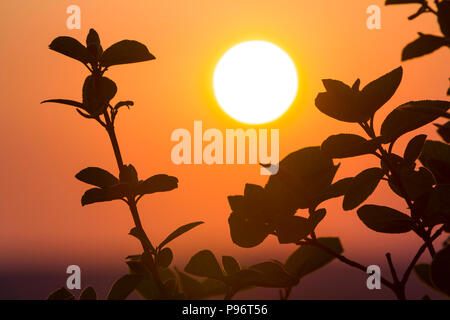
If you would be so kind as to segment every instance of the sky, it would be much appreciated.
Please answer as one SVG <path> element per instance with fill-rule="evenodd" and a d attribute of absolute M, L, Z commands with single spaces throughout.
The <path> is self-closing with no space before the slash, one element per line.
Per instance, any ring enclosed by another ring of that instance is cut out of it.
<path fill-rule="evenodd" d="M 71 264 L 78 264 L 94 285 L 103 276 L 126 273 L 124 257 L 140 252 L 139 243 L 128 234 L 133 222 L 124 203 L 119 201 L 81 207 L 81 196 L 88 186 L 73 178 L 77 172 L 88 166 L 98 166 L 117 174 L 113 152 L 105 132 L 96 122 L 82 118 L 73 109 L 57 105 L 40 105 L 40 101 L 50 98 L 81 99 L 81 87 L 88 72 L 80 63 L 49 50 L 48 45 L 56 36 L 67 35 L 84 42 L 90 27 L 98 31 L 104 48 L 122 39 L 133 39 L 144 43 L 156 57 L 154 61 L 111 68 L 107 75 L 119 85 L 116 99 L 135 101 L 131 111 L 120 111 L 116 129 L 125 163 L 133 163 L 142 179 L 162 172 L 179 178 L 179 189 L 149 196 L 140 201 L 140 211 L 144 226 L 153 242 L 158 243 L 180 225 L 198 220 L 206 223 L 172 243 L 176 266 L 183 268 L 191 256 L 201 249 L 211 249 L 218 255 L 233 255 L 244 265 L 271 259 L 285 260 L 296 246 L 279 244 L 275 238 L 269 238 L 260 246 L 250 249 L 239 248 L 231 242 L 227 220 L 230 212 L 226 196 L 242 194 L 246 183 L 265 184 L 267 177 L 261 176 L 257 165 L 175 165 L 169 156 L 175 143 L 170 140 L 171 133 L 180 127 L 193 131 L 194 120 L 201 120 L 204 129 L 280 129 L 280 158 L 304 147 L 318 145 L 330 135 L 340 133 L 361 133 L 357 126 L 338 122 L 319 112 L 314 105 L 315 96 L 324 89 L 320 79 L 333 78 L 352 84 L 358 77 L 364 85 L 401 65 L 404 69 L 403 80 L 396 94 L 376 115 L 375 126 L 395 107 L 407 101 L 428 99 L 445 100 L 450 68 L 448 50 L 442 49 L 428 56 L 402 63 L 400 58 L 403 47 L 417 37 L 417 32 L 440 34 L 434 16 L 426 14 L 411 22 L 406 18 L 416 10 L 416 6 L 384 6 L 381 0 L 316 1 L 262 0 L 123 1 L 18 0 L 0 2 L 2 37 L 0 55 L 0 85 L 1 89 L 0 146 L 2 153 L 0 172 L 0 277 L 6 285 L 0 290 L 0 297 L 45 297 L 47 288 L 61 286 L 66 277 L 65 268 Z M 223 54 L 237 43 L 251 40 L 269 41 L 283 49 L 294 60 L 299 77 L 298 95 L 291 107 L 281 118 L 267 124 L 252 126 L 237 122 L 222 111 L 214 97 L 212 82 L 214 69 Z M 353 211 L 343 212 L 340 200 L 331 200 L 325 204 L 329 214 L 317 230 L 318 236 L 339 236 L 347 256 L 364 264 L 378 264 L 387 272 L 384 254 L 389 251 L 402 271 L 421 243 L 414 235 L 392 235 L 378 234 L 366 228 Z M 293 298 L 341 298 L 340 285 L 349 297 L 393 298 L 389 291 L 369 292 L 365 287 L 365 275 L 333 261 L 294 291 Z M 367 167 L 377 165 L 377 160 L 369 157 L 341 161 L 337 179 L 355 175 Z M 405 210 L 405 204 L 382 184 L 367 201 Z M 66 7 L 75 3 L 81 7 L 81 30 L 68 30 Z M 370 30 L 366 27 L 367 7 L 374 4 L 381 7 L 381 30 Z M 427 289 L 412 278 L 412 298 L 420 298 Z M 267 290 L 261 296 L 277 299 L 277 290 Z M 437 140 L 433 125 L 421 130 Z M 408 135 L 395 146 L 400 151 L 412 135 Z"/>

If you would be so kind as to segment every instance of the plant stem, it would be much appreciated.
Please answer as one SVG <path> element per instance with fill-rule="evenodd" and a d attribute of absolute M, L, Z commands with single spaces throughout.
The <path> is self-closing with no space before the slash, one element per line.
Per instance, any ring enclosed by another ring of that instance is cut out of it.
<path fill-rule="evenodd" d="M 136 228 L 139 233 L 142 237 L 141 242 L 144 252 L 148 257 L 148 265 L 149 269 L 158 288 L 163 298 L 168 296 L 167 292 L 161 279 L 154 260 L 152 255 L 155 250 L 148 237 L 146 234 L 141 222 L 134 195 L 129 197 L 127 202 Z M 122 157 L 120 149 L 114 127 L 114 125 L 107 111 L 105 111 L 104 115 L 106 123 L 106 129 L 110 138 L 119 170 L 120 172 L 124 166 Z"/>
<path fill-rule="evenodd" d="M 313 240 L 308 239 L 304 241 L 300 241 L 300 242 L 296 244 L 303 244 L 312 245 L 317 247 L 321 249 L 327 253 L 333 256 L 342 262 L 350 266 L 358 269 L 364 272 L 365 274 L 367 271 L 367 267 L 361 264 L 349 259 L 342 255 L 332 250 L 318 242 L 319 241 Z M 382 277 L 381 278 L 381 282 L 386 286 L 395 292 L 395 289 L 393 283 Z"/>
<path fill-rule="evenodd" d="M 110 138 L 113 149 L 118 166 L 120 172 L 124 166 L 122 157 L 115 131 L 114 126 L 107 111 L 105 111 L 104 114 L 105 119 L 106 123 L 106 129 Z"/>

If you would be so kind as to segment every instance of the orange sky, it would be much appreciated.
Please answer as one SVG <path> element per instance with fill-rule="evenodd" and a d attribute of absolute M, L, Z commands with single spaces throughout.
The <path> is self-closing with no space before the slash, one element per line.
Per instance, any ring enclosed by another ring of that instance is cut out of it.
<path fill-rule="evenodd" d="M 49 98 L 81 99 L 81 86 L 88 72 L 80 63 L 48 50 L 52 38 L 62 35 L 72 36 L 83 42 L 91 26 L 98 31 L 104 48 L 127 37 L 145 43 L 157 59 L 146 63 L 113 67 L 107 75 L 119 85 L 116 99 L 136 101 L 132 111 L 121 111 L 116 127 L 125 163 L 134 163 L 143 179 L 159 172 L 179 177 L 179 190 L 148 197 L 140 202 L 140 210 L 144 225 L 155 244 L 181 224 L 201 220 L 206 223 L 172 244 L 178 266 L 183 267 L 191 255 L 204 248 L 213 249 L 218 255 L 231 254 L 243 261 L 277 258 L 283 260 L 295 247 L 287 245 L 280 246 L 274 237 L 255 249 L 240 249 L 231 242 L 227 221 L 230 212 L 226 196 L 242 193 L 246 182 L 264 184 L 267 178 L 259 175 L 259 167 L 247 165 L 173 165 L 170 159 L 170 152 L 175 143 L 170 141 L 171 132 L 179 127 L 193 130 L 193 120 L 202 120 L 204 128 L 249 128 L 225 115 L 215 101 L 212 88 L 212 73 L 219 59 L 233 45 L 246 40 L 266 40 L 278 45 L 292 57 L 298 69 L 300 86 L 298 97 L 288 112 L 276 121 L 258 128 L 280 128 L 280 157 L 307 146 L 319 144 L 330 135 L 342 132 L 359 132 L 358 127 L 341 123 L 322 114 L 314 107 L 314 98 L 322 89 L 321 78 L 335 78 L 351 84 L 359 76 L 363 85 L 400 65 L 400 54 L 403 47 L 416 37 L 416 31 L 438 34 L 438 26 L 433 15 L 424 15 L 411 22 L 406 19 L 416 6 L 384 6 L 382 0 L 322 1 L 215 0 L 167 1 L 105 1 L 20 0 L 0 2 L 2 37 L 0 55 L 0 85 L 1 89 L 0 146 L 1 150 L 0 185 L 0 269 L 77 265 L 87 268 L 121 264 L 125 256 L 140 252 L 139 243 L 127 234 L 133 223 L 124 203 L 117 202 L 81 207 L 80 197 L 88 187 L 74 178 L 74 174 L 88 166 L 99 166 L 116 173 L 114 157 L 105 132 L 93 121 L 86 120 L 67 107 L 56 105 L 39 105 L 40 101 Z M 353 212 L 342 212 L 340 200 L 327 202 L 328 216 L 318 230 L 319 235 L 341 237 L 346 254 L 366 264 L 384 264 L 384 254 L 388 247 L 396 260 L 409 259 L 419 243 L 413 235 L 390 236 L 375 233 L 364 227 Z M 377 115 L 375 124 L 394 107 L 409 100 L 446 99 L 449 50 L 441 49 L 432 55 L 404 63 L 404 78 L 395 96 Z M 372 157 L 343 161 L 338 178 L 359 173 L 365 166 L 377 164 Z M 376 3 L 382 8 L 382 29 L 371 31 L 366 28 L 366 7 Z M 368 201 L 402 209 L 406 206 L 381 186 Z M 71 4 L 81 6 L 82 30 L 67 30 L 65 9 Z M 431 125 L 427 130 L 432 138 L 436 137 Z"/>

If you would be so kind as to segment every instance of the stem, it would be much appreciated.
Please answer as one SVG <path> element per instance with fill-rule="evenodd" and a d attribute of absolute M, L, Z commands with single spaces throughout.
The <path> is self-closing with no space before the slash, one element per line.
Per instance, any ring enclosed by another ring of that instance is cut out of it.
<path fill-rule="evenodd" d="M 319 243 L 318 241 L 314 240 L 306 239 L 308 240 L 302 241 L 296 244 L 304 244 L 316 246 L 329 254 L 333 256 L 342 262 L 350 266 L 358 269 L 364 272 L 365 274 L 367 271 L 367 267 L 361 264 L 349 259 L 342 255 L 337 253 L 325 246 Z M 393 284 L 385 278 L 381 277 L 381 282 L 386 286 L 395 292 L 395 288 Z"/>
<path fill-rule="evenodd" d="M 388 262 L 389 267 L 391 272 L 394 283 L 394 284 L 398 284 L 399 282 L 399 280 L 394 266 L 392 260 L 391 255 L 390 253 L 386 253 L 386 258 Z"/>
<path fill-rule="evenodd" d="M 135 226 L 138 231 L 142 236 L 141 242 L 144 252 L 148 257 L 148 266 L 154 280 L 163 298 L 164 297 L 168 297 L 167 292 L 161 279 L 154 260 L 152 255 L 155 251 L 155 250 L 144 230 L 140 218 L 136 203 L 135 196 L 128 196 L 128 200 L 127 202 L 129 206 Z M 120 172 L 124 166 L 118 141 L 115 132 L 114 126 L 107 111 L 105 111 L 104 115 L 106 123 L 106 129 L 110 138 L 119 170 Z"/>
<path fill-rule="evenodd" d="M 420 257 L 424 252 L 428 246 L 425 244 L 421 246 L 413 259 L 405 272 L 401 281 L 401 282 L 404 286 L 408 280 L 409 276 Z M 431 237 L 430 236 L 429 240 L 431 243 L 439 237 L 442 233 L 444 229 L 443 225 L 441 228 L 437 230 L 435 234 Z"/>
<path fill-rule="evenodd" d="M 104 114 L 105 119 L 106 123 L 106 129 L 110 138 L 111 142 L 114 152 L 116 160 L 118 165 L 119 171 L 121 171 L 124 165 L 119 146 L 115 132 L 114 126 L 111 120 L 107 111 L 105 111 Z"/>

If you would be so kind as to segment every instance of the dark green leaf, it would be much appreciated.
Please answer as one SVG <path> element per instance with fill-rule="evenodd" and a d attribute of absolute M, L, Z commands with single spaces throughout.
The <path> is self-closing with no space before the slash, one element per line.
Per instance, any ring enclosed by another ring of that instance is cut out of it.
<path fill-rule="evenodd" d="M 422 135 L 418 135 L 411 139 L 406 148 L 404 154 L 404 159 L 409 163 L 413 163 L 417 160 L 421 153 L 426 139 L 427 135 L 423 134 Z"/>
<path fill-rule="evenodd" d="M 388 207 L 375 205 L 365 205 L 357 210 L 358 215 L 362 222 L 369 228 L 377 232 L 388 233 L 403 233 L 411 231 L 411 226 L 412 224 L 410 218 L 406 215 L 394 209 Z"/>
<path fill-rule="evenodd" d="M 417 101 L 409 102 L 398 107 L 389 114 L 384 121 L 381 127 L 381 135 L 385 137 L 387 140 L 392 141 L 396 139 L 407 132 L 412 131 L 425 125 L 435 120 L 441 116 L 443 112 L 447 111 L 450 107 L 450 102 L 444 101 L 430 101 Z"/>
<path fill-rule="evenodd" d="M 106 67 L 123 64 L 133 63 L 151 60 L 156 59 L 148 50 L 146 46 L 136 41 L 128 40 L 123 40 L 112 45 L 112 46 L 105 50 L 100 60 L 102 66 Z"/>
<path fill-rule="evenodd" d="M 194 275 L 202 277 L 206 277 L 219 280 L 224 278 L 223 272 L 216 258 L 212 252 L 208 250 L 202 250 L 193 256 L 185 267 L 184 271 Z"/>
<path fill-rule="evenodd" d="M 402 61 L 408 60 L 428 54 L 433 52 L 445 45 L 446 45 L 446 39 L 442 37 L 439 37 L 432 35 L 419 34 L 419 38 L 410 43 L 403 49 L 402 56 Z"/>
<path fill-rule="evenodd" d="M 321 149 L 325 154 L 331 158 L 344 158 L 357 156 L 361 155 L 374 153 L 380 143 L 379 139 L 373 140 L 367 140 L 362 137 L 358 135 L 350 134 L 340 134 L 331 136 L 324 141 L 321 147 Z"/>
<path fill-rule="evenodd" d="M 50 294 L 47 299 L 50 300 L 73 300 L 75 299 L 74 295 L 70 292 L 64 287 L 63 287 L 59 289 Z"/>
<path fill-rule="evenodd" d="M 300 279 L 301 278 L 310 273 L 321 268 L 332 261 L 335 257 L 329 254 L 323 250 L 315 246 L 309 245 L 302 245 L 289 256 L 285 263 L 286 270 Z M 317 241 L 321 244 L 337 254 L 342 254 L 343 249 L 339 238 L 318 238 Z"/>
<path fill-rule="evenodd" d="M 157 254 L 156 258 L 156 262 L 159 267 L 163 268 L 167 268 L 171 263 L 173 259 L 173 253 L 171 249 L 169 248 L 164 248 Z"/>
<path fill-rule="evenodd" d="M 158 248 L 162 248 L 166 245 L 173 240 L 177 238 L 183 234 L 200 225 L 204 223 L 205 222 L 200 221 L 199 222 L 195 222 L 184 225 L 178 228 L 168 236 L 167 236 L 165 240 L 164 240 L 159 244 Z"/>
<path fill-rule="evenodd" d="M 93 287 L 90 286 L 83 290 L 83 291 L 81 294 L 79 299 L 82 300 L 97 300 L 97 295 Z"/>
<path fill-rule="evenodd" d="M 110 187 L 120 182 L 116 177 L 107 171 L 103 169 L 96 167 L 88 167 L 79 172 L 75 177 L 79 180 L 86 183 L 102 188 Z"/>
<path fill-rule="evenodd" d="M 224 269 L 226 272 L 228 276 L 234 275 L 235 274 L 241 270 L 239 263 L 233 257 L 229 256 L 223 256 L 222 258 L 222 262 Z"/>
<path fill-rule="evenodd" d="M 107 300 L 125 300 L 136 288 L 142 280 L 144 278 L 140 275 L 134 274 L 128 274 L 123 276 L 115 282 L 110 291 L 107 297 Z"/>
<path fill-rule="evenodd" d="M 380 180 L 384 175 L 383 169 L 377 168 L 371 168 L 365 170 L 356 176 L 352 181 L 344 196 L 343 205 L 344 210 L 351 210 L 357 207 L 365 201 L 374 191 L 378 185 Z"/>
<path fill-rule="evenodd" d="M 430 271 L 432 283 L 440 290 L 450 297 L 450 279 L 449 275 L 450 269 L 450 247 L 448 246 L 437 252 L 432 261 Z"/>
<path fill-rule="evenodd" d="M 403 71 L 402 66 L 392 71 L 373 81 L 363 88 L 361 92 L 361 98 L 360 103 L 362 108 L 366 109 L 370 116 L 372 118 L 376 111 L 384 105 L 394 94 L 399 86 L 402 79 Z"/>
<path fill-rule="evenodd" d="M 170 191 L 178 187 L 178 180 L 176 177 L 170 176 L 163 174 L 159 174 L 151 177 L 139 183 L 136 190 L 137 194 L 141 195 L 148 194 L 153 194 L 151 193 Z"/>
<path fill-rule="evenodd" d="M 53 40 L 49 47 L 50 49 L 67 56 L 77 60 L 83 63 L 87 63 L 90 61 L 91 57 L 90 53 L 87 48 L 74 38 L 70 37 L 62 36 L 64 37 L 59 37 Z"/>

